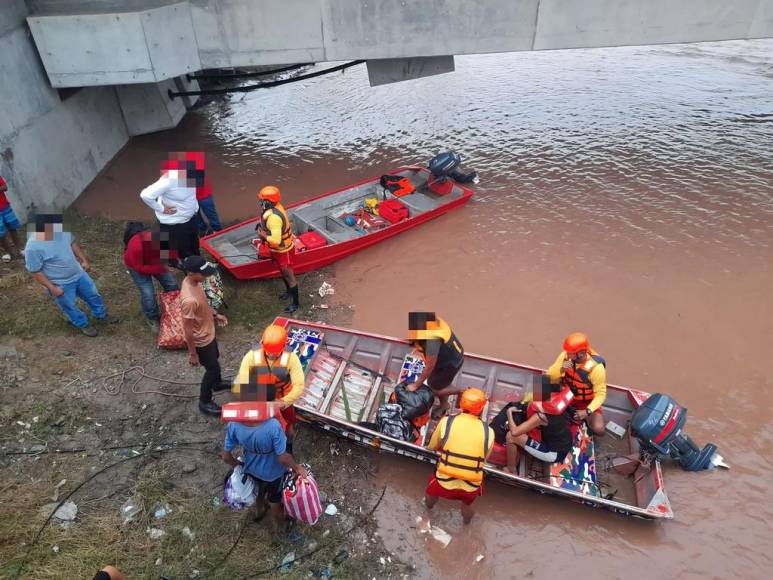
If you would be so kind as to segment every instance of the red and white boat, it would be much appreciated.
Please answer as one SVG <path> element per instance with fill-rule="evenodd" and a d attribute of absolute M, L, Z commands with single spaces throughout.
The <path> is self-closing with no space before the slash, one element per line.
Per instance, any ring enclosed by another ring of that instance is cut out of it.
<path fill-rule="evenodd" d="M 428 183 L 431 174 L 427 169 L 415 167 L 402 167 L 389 173 L 407 178 L 415 189 L 407 195 L 395 195 L 381 185 L 379 176 L 286 207 L 295 234 L 299 241 L 294 261 L 294 272 L 301 273 L 321 268 L 367 247 L 407 231 L 466 203 L 474 195 L 470 189 L 458 183 L 449 181 L 442 195 L 430 190 Z M 262 279 L 278 277 L 280 273 L 272 260 L 258 255 L 252 242 L 256 237 L 255 227 L 258 221 L 256 217 L 201 239 L 201 246 L 206 250 L 238 279 Z M 367 211 L 376 204 L 382 211 Z"/>

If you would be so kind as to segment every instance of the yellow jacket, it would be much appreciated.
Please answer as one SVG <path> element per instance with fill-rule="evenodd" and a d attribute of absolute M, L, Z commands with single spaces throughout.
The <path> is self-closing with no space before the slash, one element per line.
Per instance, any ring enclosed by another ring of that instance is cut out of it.
<path fill-rule="evenodd" d="M 605 401 L 607 392 L 606 383 L 606 374 L 605 365 L 601 364 L 596 364 L 591 371 L 588 376 L 593 386 L 593 398 L 587 407 L 588 411 L 593 412 L 599 409 Z M 563 350 L 558 356 L 554 363 L 548 368 L 547 373 L 552 384 L 560 384 L 563 377 L 563 371 L 562 366 L 567 357 L 567 353 Z M 591 350 L 589 355 L 598 355 L 595 351 Z"/>
<path fill-rule="evenodd" d="M 305 379 L 302 365 L 297 355 L 293 351 L 289 357 L 288 366 L 292 387 L 289 393 L 280 399 L 289 406 L 293 404 L 303 393 L 305 385 Z M 254 365 L 255 356 L 254 351 L 250 350 L 242 359 L 238 373 L 233 382 L 232 392 L 236 394 L 240 393 L 240 385 L 249 383 L 250 370 Z"/>

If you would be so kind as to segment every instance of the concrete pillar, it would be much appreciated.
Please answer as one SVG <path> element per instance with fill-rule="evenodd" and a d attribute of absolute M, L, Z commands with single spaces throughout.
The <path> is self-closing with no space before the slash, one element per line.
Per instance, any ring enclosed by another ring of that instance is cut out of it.
<path fill-rule="evenodd" d="M 198 97 L 187 97 L 170 99 L 167 91 L 198 90 L 199 86 L 196 80 L 188 81 L 184 75 L 176 78 L 156 83 L 147 83 L 115 86 L 129 136 L 135 136 L 173 128 L 180 122 L 187 110 L 197 101 Z"/>

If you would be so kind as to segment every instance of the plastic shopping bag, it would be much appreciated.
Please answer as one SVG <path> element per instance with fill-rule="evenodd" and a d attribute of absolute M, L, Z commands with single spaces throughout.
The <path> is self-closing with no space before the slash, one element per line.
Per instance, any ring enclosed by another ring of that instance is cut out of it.
<path fill-rule="evenodd" d="M 322 508 L 317 484 L 308 465 L 304 464 L 309 474 L 308 477 L 302 477 L 291 471 L 286 474 L 283 484 L 283 504 L 287 515 L 305 524 L 312 525 L 317 522 L 322 512 Z"/>
<path fill-rule="evenodd" d="M 223 497 L 223 503 L 229 506 L 232 510 L 237 511 L 242 510 L 254 504 L 256 500 L 256 488 L 255 481 L 248 474 L 244 472 L 242 465 L 237 465 L 230 473 L 227 477 L 225 483 Z"/>

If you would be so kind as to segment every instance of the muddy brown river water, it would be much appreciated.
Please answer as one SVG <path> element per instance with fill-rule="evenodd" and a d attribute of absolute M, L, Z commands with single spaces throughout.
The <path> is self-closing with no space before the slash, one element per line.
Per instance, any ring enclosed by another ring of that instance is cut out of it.
<path fill-rule="evenodd" d="M 773 310 L 773 41 L 457 57 L 456 73 L 386 87 L 368 88 L 365 69 L 212 102 L 188 115 L 176 130 L 134 139 L 78 201 L 83 212 L 153 219 L 138 200 L 139 190 L 157 176 L 158 163 L 168 150 L 205 149 L 221 215 L 227 219 L 247 218 L 254 210 L 254 195 L 261 184 L 278 183 L 289 200 L 297 200 L 374 175 L 396 165 L 422 162 L 444 148 L 455 148 L 483 177 L 470 204 L 425 226 L 334 265 L 336 300 L 353 305 L 352 327 L 397 336 L 405 335 L 409 309 L 436 310 L 451 323 L 468 351 L 541 366 L 551 363 L 568 331 L 584 330 L 608 361 L 609 382 L 669 393 L 689 409 L 688 431 L 700 444 L 713 440 L 733 469 L 692 474 L 667 465 L 664 477 L 676 519 L 658 523 L 638 521 L 495 484 L 488 486 L 472 525 L 464 528 L 457 510 L 441 503 L 431 520 L 454 537 L 447 549 L 415 530 L 423 487 L 432 468 L 401 459 L 381 458 L 379 477 L 389 489 L 377 516 L 387 545 L 415 563 L 421 578 L 766 578 L 773 566 L 773 421 L 771 355 Z"/>

